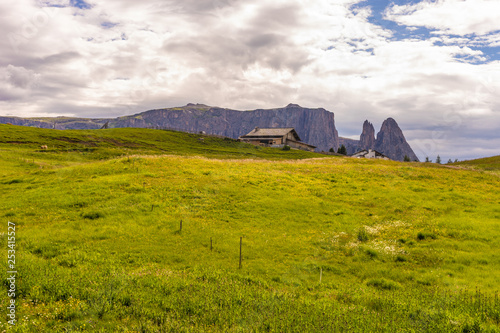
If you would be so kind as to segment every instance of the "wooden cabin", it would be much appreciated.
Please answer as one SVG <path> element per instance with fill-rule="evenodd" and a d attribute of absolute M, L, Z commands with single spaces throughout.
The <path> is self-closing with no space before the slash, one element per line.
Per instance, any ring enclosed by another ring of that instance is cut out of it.
<path fill-rule="evenodd" d="M 256 145 L 279 148 L 283 148 L 284 146 L 288 146 L 293 149 L 299 149 L 309 151 L 314 151 L 316 147 L 300 141 L 301 140 L 294 128 L 261 128 L 257 127 L 248 134 L 238 137 L 241 141 Z"/>

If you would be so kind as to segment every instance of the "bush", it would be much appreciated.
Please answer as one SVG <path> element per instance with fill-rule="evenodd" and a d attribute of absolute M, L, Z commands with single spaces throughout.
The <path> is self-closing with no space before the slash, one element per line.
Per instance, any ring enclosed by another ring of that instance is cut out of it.
<path fill-rule="evenodd" d="M 281 149 L 284 151 L 288 151 L 292 148 L 290 146 L 286 145 Z"/>
<path fill-rule="evenodd" d="M 479 323 L 476 321 L 472 324 L 467 323 L 462 329 L 462 332 L 465 333 L 478 333 L 482 332 L 482 330 Z"/>
<path fill-rule="evenodd" d="M 438 239 L 437 238 L 436 234 L 432 233 L 427 233 L 419 232 L 417 235 L 417 239 L 419 240 L 423 240 L 427 238 L 436 239 Z"/>
<path fill-rule="evenodd" d="M 357 237 L 359 241 L 364 242 L 368 241 L 369 239 L 368 233 L 367 232 L 365 228 L 361 228 L 358 232 L 358 233 Z"/>
<path fill-rule="evenodd" d="M 395 260 L 397 262 L 405 262 L 407 261 L 406 257 L 399 255 L 398 255 Z"/>
<path fill-rule="evenodd" d="M 93 220 L 98 219 L 104 217 L 104 214 L 103 214 L 99 212 L 88 212 L 90 213 L 85 213 L 81 216 L 85 219 L 89 219 Z"/>
<path fill-rule="evenodd" d="M 372 286 L 378 289 L 385 290 L 393 290 L 398 289 L 398 285 L 396 282 L 382 278 L 378 279 L 372 279 L 367 282 L 367 286 Z"/>
<path fill-rule="evenodd" d="M 378 253 L 375 250 L 371 249 L 366 249 L 365 251 L 367 255 L 371 257 L 373 260 L 373 258 L 377 258 L 378 257 Z"/>

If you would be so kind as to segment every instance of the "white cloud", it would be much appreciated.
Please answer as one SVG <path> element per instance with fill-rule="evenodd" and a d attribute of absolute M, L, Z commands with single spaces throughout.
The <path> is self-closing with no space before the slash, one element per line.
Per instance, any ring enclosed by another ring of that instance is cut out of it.
<path fill-rule="evenodd" d="M 402 5 L 393 5 L 388 8 L 385 14 L 386 19 L 408 26 L 419 26 L 437 30 L 442 33 L 460 35 L 467 35 L 471 34 L 484 35 L 499 30 L 500 14 L 500 2 L 495 0 L 445 0 L 433 1 L 425 0 L 414 4 Z"/>

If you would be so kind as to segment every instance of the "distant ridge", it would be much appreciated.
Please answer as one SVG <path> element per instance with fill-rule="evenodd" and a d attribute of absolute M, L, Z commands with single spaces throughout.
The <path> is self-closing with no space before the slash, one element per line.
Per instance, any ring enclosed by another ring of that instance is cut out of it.
<path fill-rule="evenodd" d="M 418 160 L 413 151 L 406 141 L 402 132 L 394 119 L 390 118 L 385 121 L 375 140 L 373 125 L 367 121 L 363 125 L 361 141 L 339 138 L 335 123 L 334 113 L 322 108 L 304 108 L 297 104 L 290 104 L 283 108 L 263 109 L 241 111 L 199 104 L 190 103 L 185 106 L 150 110 L 133 115 L 114 118 L 72 118 L 68 117 L 40 118 L 0 117 L 0 123 L 10 123 L 14 125 L 61 129 L 100 129 L 107 123 L 108 128 L 123 128 L 127 127 L 148 128 L 171 128 L 191 132 L 201 132 L 234 138 L 248 133 L 256 127 L 293 127 L 300 136 L 303 142 L 316 146 L 318 151 L 327 151 L 332 148 L 336 150 L 342 143 L 346 146 L 350 154 L 362 149 L 374 148 L 395 160 L 403 160 L 405 153 L 413 160 Z"/>
<path fill-rule="evenodd" d="M 207 133 L 235 138 L 248 133 L 256 127 L 294 127 L 304 142 L 316 146 L 320 150 L 326 151 L 332 147 L 338 147 L 338 135 L 335 125 L 334 114 L 322 108 L 304 108 L 296 104 L 290 104 L 283 108 L 265 109 L 260 109 L 249 111 L 241 111 L 190 103 L 183 107 L 179 107 L 151 110 L 133 115 L 109 119 L 61 118 L 45 118 L 29 119 L 10 117 L 0 117 L 0 123 L 11 123 L 15 125 L 32 126 L 45 128 L 68 129 L 100 129 L 107 121 L 109 128 L 137 127 L 142 128 L 174 128 L 191 132 L 199 132 L 203 131 Z"/>

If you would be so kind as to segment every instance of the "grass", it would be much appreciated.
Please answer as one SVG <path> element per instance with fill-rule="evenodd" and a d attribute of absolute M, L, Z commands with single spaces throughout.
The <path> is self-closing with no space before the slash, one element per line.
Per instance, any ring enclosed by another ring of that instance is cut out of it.
<path fill-rule="evenodd" d="M 331 157 L 302 152 L 258 148 L 232 141 L 173 132 L 135 129 L 88 131 L 55 131 L 0 125 L 0 213 L 5 223 L 9 220 L 17 224 L 18 326 L 12 331 L 175 332 L 500 332 L 499 272 L 500 212 L 499 178 L 494 173 L 432 166 L 422 163 L 404 163 Z M 239 237 L 243 237 L 243 269 L 239 269 Z M 5 292 L 0 296 L 2 308 L 9 302 Z M 38 149 L 43 143 L 50 147 L 46 152 Z M 0 234 L 7 244 L 7 228 Z M 9 326 L 1 319 L 0 330 Z M 5 260 L 1 271 L 7 272 Z"/>
<path fill-rule="evenodd" d="M 499 171 L 500 169 L 500 156 L 493 156 L 495 157 L 491 157 L 465 161 L 453 163 L 450 165 L 474 169 L 478 170 L 493 171 Z"/>

